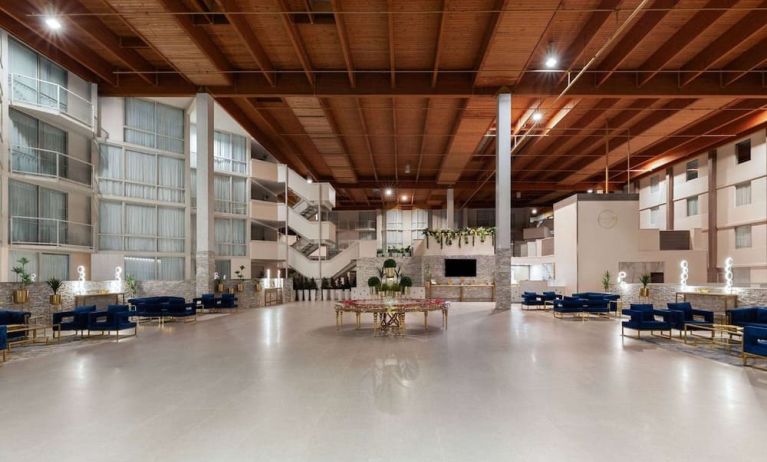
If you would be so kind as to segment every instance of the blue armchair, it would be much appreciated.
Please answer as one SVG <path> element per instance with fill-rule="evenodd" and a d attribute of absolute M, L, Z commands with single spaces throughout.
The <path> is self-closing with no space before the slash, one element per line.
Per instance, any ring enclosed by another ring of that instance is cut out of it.
<path fill-rule="evenodd" d="M 609 316 L 610 312 L 610 300 L 604 297 L 594 297 L 594 298 L 583 299 L 583 312 L 590 315 L 599 316 Z"/>
<path fill-rule="evenodd" d="M 87 306 L 79 306 L 70 311 L 60 312 L 53 313 L 52 320 L 52 326 L 55 338 L 57 333 L 59 338 L 62 331 L 74 331 L 75 333 L 79 332 L 82 337 L 88 328 L 88 314 L 96 311 L 96 305 L 89 305 Z"/>
<path fill-rule="evenodd" d="M 171 318 L 187 318 L 192 321 L 196 320 L 197 308 L 195 302 L 189 303 L 186 302 L 182 299 L 178 300 L 172 300 L 163 304 L 162 307 L 162 312 L 164 316 Z"/>
<path fill-rule="evenodd" d="M 623 321 L 621 327 L 621 335 L 625 337 L 625 329 L 629 329 L 637 331 L 637 338 L 641 338 L 641 331 L 648 331 L 652 334 L 657 331 L 661 332 L 661 336 L 664 331 L 668 331 L 668 338 L 671 338 L 671 334 L 672 326 L 670 322 L 657 320 L 655 316 L 662 316 L 663 314 L 660 310 L 655 310 L 652 304 L 631 304 L 629 309 L 625 309 L 621 312 L 631 318 L 627 321 Z"/>
<path fill-rule="evenodd" d="M 29 324 L 31 313 L 26 311 L 4 310 L 0 310 L 0 326 L 17 325 L 24 325 Z M 7 327 L 6 329 L 6 341 L 9 343 L 13 343 L 16 341 L 21 341 L 25 339 L 27 334 L 23 332 L 17 332 L 7 333 Z"/>
<path fill-rule="evenodd" d="M 194 303 L 199 302 L 204 310 L 208 310 L 215 309 L 217 304 L 217 300 L 214 294 L 210 293 L 204 293 L 201 297 L 193 299 Z"/>
<path fill-rule="evenodd" d="M 667 303 L 668 310 L 658 310 L 665 321 L 670 323 L 673 328 L 681 332 L 684 331 L 686 325 L 688 330 L 694 330 L 696 325 L 714 324 L 714 312 L 705 310 L 694 309 L 689 302 L 683 302 L 679 303 Z"/>
<path fill-rule="evenodd" d="M 525 310 L 537 309 L 545 307 L 545 299 L 543 296 L 533 292 L 523 292 L 522 297 L 522 309 Z"/>
<path fill-rule="evenodd" d="M 87 326 L 89 333 L 96 331 L 101 333 L 115 331 L 117 340 L 119 341 L 120 335 L 120 331 L 130 329 L 134 329 L 134 333 L 127 336 L 133 336 L 137 335 L 137 323 L 130 321 L 130 316 L 134 314 L 129 309 L 129 305 L 115 305 L 113 304 L 108 306 L 106 311 L 97 311 L 88 313 Z"/>
<path fill-rule="evenodd" d="M 579 298 L 565 296 L 561 299 L 555 301 L 553 309 L 554 317 L 562 319 L 566 316 L 583 318 L 584 309 L 586 304 L 584 300 Z"/>
<path fill-rule="evenodd" d="M 744 366 L 747 366 L 747 358 L 767 359 L 767 328 L 763 327 L 745 326 L 743 333 L 743 348 L 742 357 Z"/>
<path fill-rule="evenodd" d="M 217 308 L 234 309 L 238 308 L 237 301 L 238 300 L 236 296 L 232 294 L 224 293 L 221 297 L 217 304 Z"/>
<path fill-rule="evenodd" d="M 545 301 L 553 302 L 554 301 L 562 298 L 562 296 L 557 294 L 556 292 L 550 291 L 543 291 L 542 294 Z"/>
<path fill-rule="evenodd" d="M 736 326 L 745 327 L 750 326 L 767 328 L 767 307 L 751 307 L 747 308 L 743 308 L 728 310 L 727 313 L 729 323 Z"/>
<path fill-rule="evenodd" d="M 2 351 L 2 361 L 5 362 L 7 358 L 8 344 L 7 330 L 7 326 L 3 325 L 0 325 L 0 351 Z"/>

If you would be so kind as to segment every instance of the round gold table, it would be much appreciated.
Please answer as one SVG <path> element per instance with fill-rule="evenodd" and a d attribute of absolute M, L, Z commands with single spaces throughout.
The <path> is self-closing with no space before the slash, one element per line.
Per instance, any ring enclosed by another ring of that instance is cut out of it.
<path fill-rule="evenodd" d="M 449 302 L 441 299 L 422 299 L 393 298 L 385 299 L 348 300 L 335 304 L 337 330 L 343 326 L 343 313 L 348 312 L 354 313 L 356 318 L 356 328 L 359 329 L 361 325 L 361 315 L 368 313 L 373 314 L 373 335 L 403 335 L 405 330 L 405 317 L 407 313 L 424 313 L 424 329 L 428 331 L 428 314 L 432 311 L 441 311 L 443 318 L 443 328 L 447 330 Z"/>

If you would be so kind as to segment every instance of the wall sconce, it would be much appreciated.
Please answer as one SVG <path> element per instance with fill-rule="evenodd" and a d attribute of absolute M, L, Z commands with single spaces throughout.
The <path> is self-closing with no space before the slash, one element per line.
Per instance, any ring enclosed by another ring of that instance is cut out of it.
<path fill-rule="evenodd" d="M 77 267 L 78 279 L 78 281 L 83 282 L 85 282 L 86 278 L 86 271 L 84 266 L 82 265 L 81 265 Z"/>
<path fill-rule="evenodd" d="M 733 258 L 728 256 L 725 260 L 724 265 L 725 265 L 724 270 L 725 284 L 726 282 L 725 288 L 728 293 L 731 293 L 733 284 L 733 270 L 732 272 L 733 264 Z"/>
<path fill-rule="evenodd" d="M 616 280 L 617 284 L 621 289 L 625 289 L 626 284 L 625 281 L 627 275 L 625 271 L 620 271 L 617 276 Z"/>
<path fill-rule="evenodd" d="M 122 281 L 122 267 L 118 266 L 117 267 L 116 265 L 114 273 L 116 282 L 117 281 Z"/>
<path fill-rule="evenodd" d="M 689 268 L 688 261 L 683 259 L 680 263 L 680 284 L 683 289 L 686 288 L 689 275 Z"/>

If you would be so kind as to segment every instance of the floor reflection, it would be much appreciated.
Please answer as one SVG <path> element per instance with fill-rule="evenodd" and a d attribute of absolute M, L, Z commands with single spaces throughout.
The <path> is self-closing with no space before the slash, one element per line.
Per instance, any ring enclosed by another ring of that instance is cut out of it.
<path fill-rule="evenodd" d="M 375 359 L 372 366 L 373 389 L 375 406 L 379 411 L 391 414 L 400 414 L 406 409 L 411 398 L 412 387 L 419 374 L 419 363 L 412 355 L 400 355 L 392 353 L 385 357 Z"/>

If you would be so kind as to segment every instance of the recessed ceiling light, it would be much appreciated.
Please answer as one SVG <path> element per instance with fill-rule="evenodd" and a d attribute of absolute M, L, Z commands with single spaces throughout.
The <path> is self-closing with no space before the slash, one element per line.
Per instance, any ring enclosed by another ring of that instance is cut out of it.
<path fill-rule="evenodd" d="M 532 117 L 533 121 L 538 122 L 542 120 L 543 116 L 544 115 L 540 112 L 537 111 L 533 113 Z"/>
<path fill-rule="evenodd" d="M 392 188 L 386 188 L 385 191 L 385 195 L 387 196 L 391 196 L 393 195 L 393 191 Z"/>
<path fill-rule="evenodd" d="M 56 31 L 61 29 L 62 28 L 62 24 L 61 23 L 57 18 L 52 16 L 47 16 L 49 17 L 45 17 L 44 21 L 47 27 L 52 30 Z"/>
<path fill-rule="evenodd" d="M 593 193 L 593 189 L 589 189 L 588 191 L 587 189 L 587 193 Z"/>
<path fill-rule="evenodd" d="M 533 215 L 537 214 L 537 209 L 535 208 L 534 207 L 531 211 L 531 212 Z"/>
<path fill-rule="evenodd" d="M 558 60 L 556 56 L 550 55 L 546 58 L 546 59 L 544 63 L 547 69 L 552 69 L 556 68 L 558 64 Z"/>
<path fill-rule="evenodd" d="M 408 196 L 407 195 L 403 195 L 402 194 L 401 199 L 403 202 L 408 200 Z"/>
<path fill-rule="evenodd" d="M 311 184 L 313 183 L 313 179 L 312 178 L 308 178 L 306 179 L 307 183 Z"/>

